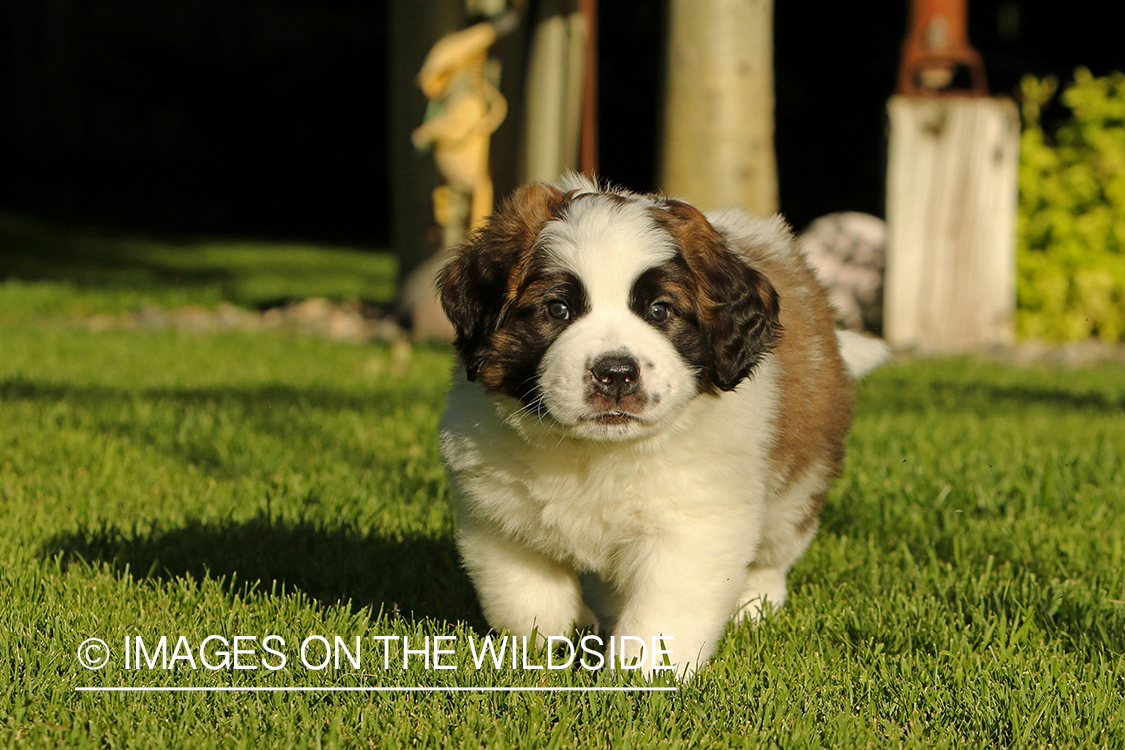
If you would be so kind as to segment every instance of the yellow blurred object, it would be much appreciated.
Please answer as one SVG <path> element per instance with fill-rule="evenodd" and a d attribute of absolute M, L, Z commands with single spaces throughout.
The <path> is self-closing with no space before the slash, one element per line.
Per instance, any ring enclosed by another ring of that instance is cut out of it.
<path fill-rule="evenodd" d="M 488 75 L 488 50 L 498 37 L 496 25 L 483 22 L 440 39 L 430 51 L 417 78 L 418 85 L 430 100 L 426 121 L 413 133 L 412 140 L 417 149 L 432 147 L 435 161 L 448 185 L 435 191 L 435 217 L 442 227 L 446 246 L 458 243 L 465 234 L 464 212 L 451 208 L 459 202 L 449 191 L 466 195 L 470 206 L 468 229 L 477 227 L 492 211 L 493 187 L 489 171 L 489 143 L 491 135 L 503 121 L 507 112 L 507 103 Z"/>

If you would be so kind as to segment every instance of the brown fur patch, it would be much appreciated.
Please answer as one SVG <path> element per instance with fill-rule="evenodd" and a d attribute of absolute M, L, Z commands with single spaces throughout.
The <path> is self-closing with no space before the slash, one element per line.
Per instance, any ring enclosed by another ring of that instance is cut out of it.
<path fill-rule="evenodd" d="M 797 524 L 796 531 L 799 536 L 804 536 L 817 528 L 819 512 L 825 500 L 825 493 L 820 493 L 811 497 L 806 516 Z"/>
<path fill-rule="evenodd" d="M 713 387 L 730 391 L 749 374 L 760 360 L 774 348 L 780 333 L 778 295 L 768 278 L 756 268 L 733 255 L 724 239 L 695 207 L 678 201 L 664 200 L 652 213 L 654 221 L 673 237 L 687 266 L 689 286 L 705 347 L 711 354 L 710 373 Z"/>
<path fill-rule="evenodd" d="M 443 307 L 456 331 L 454 344 L 464 363 L 470 380 L 480 377 L 490 387 L 504 388 L 505 351 L 512 348 L 513 339 L 500 331 L 531 273 L 536 241 L 545 224 L 562 213 L 571 197 L 553 187 L 532 183 L 517 190 L 464 245 L 454 250 L 449 261 L 439 275 L 438 283 Z"/>
<path fill-rule="evenodd" d="M 775 438 L 769 457 L 775 470 L 774 497 L 818 464 L 826 468 L 825 481 L 839 474 L 852 415 L 851 385 L 837 347 L 835 319 L 827 294 L 798 252 L 771 247 L 740 246 L 733 249 L 756 273 L 742 289 L 735 284 L 732 291 L 759 300 L 761 319 L 746 329 L 745 334 L 763 354 L 771 350 L 777 364 L 780 394 Z M 732 289 L 730 266 L 722 259 L 732 251 L 728 242 L 695 207 L 675 201 L 665 201 L 666 211 L 655 211 L 657 221 L 676 238 L 696 278 L 694 286 L 702 303 L 705 327 L 730 312 Z M 801 533 L 814 528 L 824 495 L 814 495 L 807 516 L 799 523 Z M 777 316 L 770 322 L 770 311 Z"/>
<path fill-rule="evenodd" d="M 835 317 L 825 291 L 798 253 L 778 253 L 770 248 L 740 247 L 741 252 L 771 280 L 781 300 L 780 321 L 785 333 L 774 352 L 779 374 L 780 398 L 775 440 L 771 452 L 771 463 L 776 466 L 779 488 L 793 481 L 818 461 L 827 466 L 829 478 L 838 475 L 844 456 L 845 439 L 850 427 L 853 407 L 850 382 L 836 340 Z"/>

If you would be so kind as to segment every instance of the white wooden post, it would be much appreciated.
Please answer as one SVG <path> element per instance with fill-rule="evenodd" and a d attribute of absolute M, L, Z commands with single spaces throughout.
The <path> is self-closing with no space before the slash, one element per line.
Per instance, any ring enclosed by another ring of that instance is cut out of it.
<path fill-rule="evenodd" d="M 1012 344 L 1015 295 L 1015 231 L 1017 192 L 1019 118 L 1015 103 L 1008 99 L 976 97 L 895 97 L 889 101 L 890 133 L 887 193 L 888 250 L 885 289 L 884 335 L 895 348 L 936 353 L 966 352 Z"/>

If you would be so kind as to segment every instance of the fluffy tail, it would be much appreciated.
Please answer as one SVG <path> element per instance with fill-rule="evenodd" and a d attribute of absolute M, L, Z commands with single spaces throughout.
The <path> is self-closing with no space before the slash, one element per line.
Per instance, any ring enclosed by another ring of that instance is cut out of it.
<path fill-rule="evenodd" d="M 890 356 L 891 352 L 887 344 L 880 339 L 873 338 L 849 331 L 842 330 L 837 332 L 837 336 L 840 352 L 850 376 L 857 380 L 876 368 Z"/>

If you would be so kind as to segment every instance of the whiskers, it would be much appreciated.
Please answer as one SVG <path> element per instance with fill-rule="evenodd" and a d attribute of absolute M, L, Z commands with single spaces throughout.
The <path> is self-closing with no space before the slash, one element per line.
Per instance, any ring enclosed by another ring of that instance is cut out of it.
<path fill-rule="evenodd" d="M 525 401 L 515 413 L 516 416 L 535 416 L 538 423 L 542 425 L 548 413 L 544 402 L 547 392 L 536 374 L 531 376 L 520 384 L 520 391 L 523 392 L 524 387 L 531 383 L 530 388 L 523 397 Z"/>
<path fill-rule="evenodd" d="M 556 395 L 559 390 L 546 388 L 538 378 L 538 373 L 524 381 L 520 386 L 526 386 L 531 382 L 532 386 L 524 395 L 525 402 L 513 413 L 513 417 L 521 419 L 525 416 L 534 417 L 534 424 L 543 428 L 549 433 L 556 431 L 551 428 L 558 428 L 562 425 L 552 416 L 547 408 L 545 400 L 548 395 Z M 556 447 L 560 446 L 565 441 L 567 436 L 565 431 L 559 430 L 557 436 Z"/>

